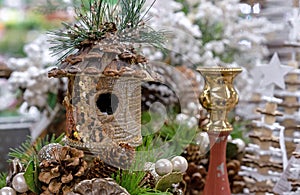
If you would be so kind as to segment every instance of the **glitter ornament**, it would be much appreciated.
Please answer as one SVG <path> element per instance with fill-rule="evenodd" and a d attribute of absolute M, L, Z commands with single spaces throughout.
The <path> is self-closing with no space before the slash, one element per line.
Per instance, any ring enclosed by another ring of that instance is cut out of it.
<path fill-rule="evenodd" d="M 155 164 L 155 170 L 158 175 L 162 176 L 172 172 L 173 168 L 173 166 L 170 160 L 166 159 L 162 159 L 158 160 Z"/>
<path fill-rule="evenodd" d="M 22 172 L 23 173 L 18 173 L 18 174 L 14 176 L 12 183 L 13 188 L 18 192 L 20 193 L 24 193 L 24 192 L 28 191 L 28 186 L 26 182 L 24 177 L 24 173 Z"/>
<path fill-rule="evenodd" d="M 188 163 L 186 159 L 184 157 L 180 156 L 175 156 L 171 161 L 171 162 L 173 166 L 173 171 L 178 172 L 184 173 L 187 169 L 188 167 Z"/>
<path fill-rule="evenodd" d="M 13 188 L 9 187 L 2 187 L 4 188 L 0 189 L 0 195 L 16 195 L 16 192 Z"/>
<path fill-rule="evenodd" d="M 60 152 L 62 148 L 62 145 L 61 145 L 57 143 L 53 143 L 46 145 L 39 151 L 38 156 L 39 160 L 41 161 L 46 160 L 51 161 L 49 160 L 54 160 L 56 159 L 55 155 L 56 151 Z"/>

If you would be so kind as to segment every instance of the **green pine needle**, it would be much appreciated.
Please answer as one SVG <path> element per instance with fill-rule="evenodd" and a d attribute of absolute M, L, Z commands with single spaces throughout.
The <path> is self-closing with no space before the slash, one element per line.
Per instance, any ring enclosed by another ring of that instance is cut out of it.
<path fill-rule="evenodd" d="M 149 162 L 148 159 L 154 158 L 155 154 L 150 152 L 151 153 L 136 152 L 140 155 L 137 155 L 132 163 L 132 166 L 128 169 L 130 170 L 120 170 L 111 177 L 119 184 L 119 185 L 123 187 L 132 195 L 171 195 L 170 193 L 162 192 L 153 189 L 149 186 L 145 184 L 144 178 L 145 178 L 147 174 L 148 173 L 144 171 L 144 166 L 146 162 Z"/>
<path fill-rule="evenodd" d="M 37 139 L 35 143 L 33 144 L 31 143 L 31 139 L 29 136 L 28 139 L 19 146 L 19 148 L 14 148 L 16 149 L 11 148 L 9 154 L 7 155 L 11 158 L 10 159 L 18 158 L 25 167 L 26 167 L 29 162 L 34 160 L 34 159 L 38 154 L 38 153 L 42 148 L 42 147 L 51 143 L 61 143 L 62 145 L 62 140 L 64 136 L 64 134 L 63 134 L 56 138 L 55 139 L 55 135 L 52 135 L 50 138 L 48 135 L 44 137 L 46 138 L 40 139 L 42 138 Z"/>
<path fill-rule="evenodd" d="M 5 173 L 0 173 L 0 189 L 6 186 L 6 180 L 7 174 Z"/>
<path fill-rule="evenodd" d="M 146 176 L 146 172 L 144 171 L 140 171 L 124 170 L 116 173 L 113 177 L 118 184 L 123 187 L 127 190 L 129 194 L 134 195 L 171 195 L 171 193 L 165 192 L 161 192 L 157 190 L 150 188 L 150 186 L 142 186 L 140 185 L 142 181 L 145 177 Z"/>
<path fill-rule="evenodd" d="M 142 10 L 146 0 L 89 0 L 87 1 L 81 0 L 81 7 L 75 7 L 76 19 L 76 23 L 72 24 L 62 23 L 65 29 L 56 31 L 49 32 L 51 39 L 50 39 L 52 54 L 61 56 L 59 62 L 69 55 L 84 48 L 90 47 L 94 44 L 106 38 L 108 34 L 116 36 L 114 38 L 121 42 L 126 42 L 148 44 L 157 47 L 161 49 L 164 48 L 163 42 L 165 32 L 161 31 L 156 31 L 145 25 L 143 21 L 146 14 L 149 10 L 143 15 Z M 157 0 L 153 0 L 154 3 Z"/>

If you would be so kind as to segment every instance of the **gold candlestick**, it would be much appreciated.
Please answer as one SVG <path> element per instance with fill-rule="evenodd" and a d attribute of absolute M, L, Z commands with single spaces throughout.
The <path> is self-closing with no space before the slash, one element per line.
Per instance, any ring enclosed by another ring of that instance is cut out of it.
<path fill-rule="evenodd" d="M 198 70 L 205 79 L 205 86 L 203 92 L 200 96 L 200 101 L 202 105 L 210 114 L 210 122 L 203 128 L 208 133 L 210 141 L 210 160 L 208 174 L 204 191 L 204 195 L 231 195 L 226 165 L 226 151 L 227 137 L 233 129 L 227 118 L 228 112 L 232 110 L 238 102 L 238 95 L 233 86 L 233 81 L 237 74 L 241 72 L 242 68 L 227 68 L 215 67 L 213 68 L 199 68 Z"/>

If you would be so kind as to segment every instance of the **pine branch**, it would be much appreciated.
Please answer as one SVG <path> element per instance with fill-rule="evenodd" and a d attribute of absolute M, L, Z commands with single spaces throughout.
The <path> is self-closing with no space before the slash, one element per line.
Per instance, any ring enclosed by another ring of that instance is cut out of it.
<path fill-rule="evenodd" d="M 48 135 L 44 137 L 46 138 L 40 139 L 42 138 L 37 139 L 35 143 L 33 144 L 31 143 L 31 139 L 29 136 L 28 139 L 24 142 L 23 142 L 19 148 L 11 149 L 8 155 L 11 159 L 18 158 L 21 162 L 22 164 L 26 166 L 30 161 L 34 160 L 34 157 L 38 155 L 38 153 L 42 148 L 42 147 L 51 143 L 62 143 L 62 140 L 64 136 L 64 133 L 57 138 L 56 139 L 54 134 L 50 138 Z"/>
<path fill-rule="evenodd" d="M 146 0 L 113 0 L 89 0 L 87 4 L 82 0 L 81 0 L 82 6 L 75 8 L 76 18 L 77 22 L 74 24 L 64 24 L 65 30 L 54 31 L 49 33 L 53 39 L 49 41 L 52 45 L 51 49 L 53 55 L 64 54 L 59 60 L 60 61 L 77 50 L 86 47 L 90 47 L 97 42 L 99 42 L 103 39 L 105 39 L 108 34 L 115 35 L 115 38 L 121 41 L 128 42 L 149 44 L 159 48 L 164 48 L 163 42 L 164 40 L 164 32 L 160 31 L 160 32 L 155 31 L 146 26 L 142 21 L 145 15 L 141 16 L 142 10 Z M 135 32 L 133 37 L 129 32 Z M 146 12 L 147 13 L 149 11 L 150 7 Z M 154 4 L 155 0 L 151 3 Z"/>
<path fill-rule="evenodd" d="M 7 173 L 0 173 L 0 189 L 6 186 L 6 181 Z"/>

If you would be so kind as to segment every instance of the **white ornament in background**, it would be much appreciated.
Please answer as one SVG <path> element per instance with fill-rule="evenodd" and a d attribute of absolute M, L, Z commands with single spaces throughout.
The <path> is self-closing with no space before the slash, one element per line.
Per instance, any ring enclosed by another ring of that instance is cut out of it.
<path fill-rule="evenodd" d="M 271 84 L 273 84 L 281 88 L 281 89 L 285 89 L 285 83 L 284 76 L 288 73 L 294 69 L 293 67 L 282 65 L 280 61 L 277 53 L 275 53 L 272 58 L 269 64 L 265 66 L 261 66 L 258 68 L 262 71 L 263 77 L 261 84 L 263 86 L 267 86 Z"/>
<path fill-rule="evenodd" d="M 244 150 L 246 146 L 245 142 L 241 139 L 239 138 L 235 138 L 237 139 L 233 139 L 231 142 L 231 143 L 236 144 L 238 148 L 238 152 L 240 152 L 244 151 Z"/>
<path fill-rule="evenodd" d="M 292 11 L 292 15 L 288 20 L 288 24 L 290 25 L 289 40 L 292 42 L 296 42 L 300 40 L 300 21 L 299 8 L 293 8 Z"/>
<path fill-rule="evenodd" d="M 208 151 L 208 147 L 210 142 L 209 139 L 208 134 L 205 132 L 200 132 L 198 133 L 197 133 L 194 139 L 196 145 L 198 145 L 200 149 L 199 149 L 201 154 L 206 154 Z"/>
<path fill-rule="evenodd" d="M 193 23 L 184 12 L 180 11 L 183 5 L 173 0 L 165 1 L 160 0 L 155 2 L 152 8 L 148 12 L 146 17 L 151 18 L 146 23 L 154 29 L 167 31 L 167 40 L 165 44 L 167 49 L 171 52 L 168 55 L 172 64 L 182 64 L 191 66 L 200 62 L 201 56 L 200 52 L 201 48 L 201 42 L 196 38 L 200 38 L 202 33 L 201 32 L 198 25 L 193 24 Z M 150 47 L 143 47 L 143 52 L 151 61 L 163 60 L 164 54 L 160 51 Z M 149 6 L 152 1 L 150 0 L 145 4 Z"/>
<path fill-rule="evenodd" d="M 27 102 L 29 106 L 35 106 L 41 109 L 47 108 L 47 102 L 49 93 L 56 94 L 59 87 L 59 80 L 54 78 L 48 78 L 47 74 L 49 70 L 57 61 L 58 56 L 52 57 L 50 53 L 50 45 L 48 41 L 48 36 L 42 35 L 32 42 L 24 46 L 24 51 L 26 54 L 26 58 L 9 58 L 8 66 L 13 72 L 8 80 L 10 85 L 11 90 L 16 90 L 20 88 L 24 89 L 23 99 Z"/>
<path fill-rule="evenodd" d="M 11 106 L 16 102 L 16 95 L 11 92 L 8 87 L 8 83 L 7 80 L 3 79 L 0 79 L 0 111 L 8 109 Z"/>
<path fill-rule="evenodd" d="M 143 50 L 144 54 L 152 60 L 161 60 L 165 57 L 173 64 L 186 65 L 193 65 L 214 66 L 226 63 L 233 58 L 233 61 L 243 67 L 251 68 L 260 60 L 269 54 L 265 44 L 267 41 L 266 37 L 271 33 L 283 29 L 283 25 L 279 24 L 273 24 L 267 19 L 263 17 L 248 17 L 241 15 L 240 4 L 240 0 L 224 0 L 220 1 L 198 0 L 188 0 L 184 2 L 189 9 L 188 13 L 184 14 L 181 10 L 182 5 L 174 0 L 160 0 L 155 2 L 153 9 L 149 10 L 148 17 L 152 19 L 147 24 L 156 29 L 164 29 L 176 35 L 168 40 L 167 47 L 172 53 L 167 56 L 163 55 L 160 51 L 156 51 L 150 47 Z M 209 40 L 201 34 L 207 31 L 212 35 L 217 37 Z M 228 58 L 228 53 L 235 53 Z M 152 1 L 148 0 L 148 6 Z M 202 25 L 198 25 L 201 21 Z"/>
<path fill-rule="evenodd" d="M 262 90 L 261 89 L 261 94 L 267 96 L 273 96 L 275 86 L 282 88 L 280 89 L 285 89 L 285 81 L 284 77 L 291 71 L 294 69 L 293 67 L 282 65 L 280 61 L 277 53 L 274 53 L 274 54 L 269 64 L 255 67 L 262 73 L 262 79 L 260 74 L 256 72 L 257 74 L 257 78 L 253 78 L 261 81 L 259 86 Z"/>

